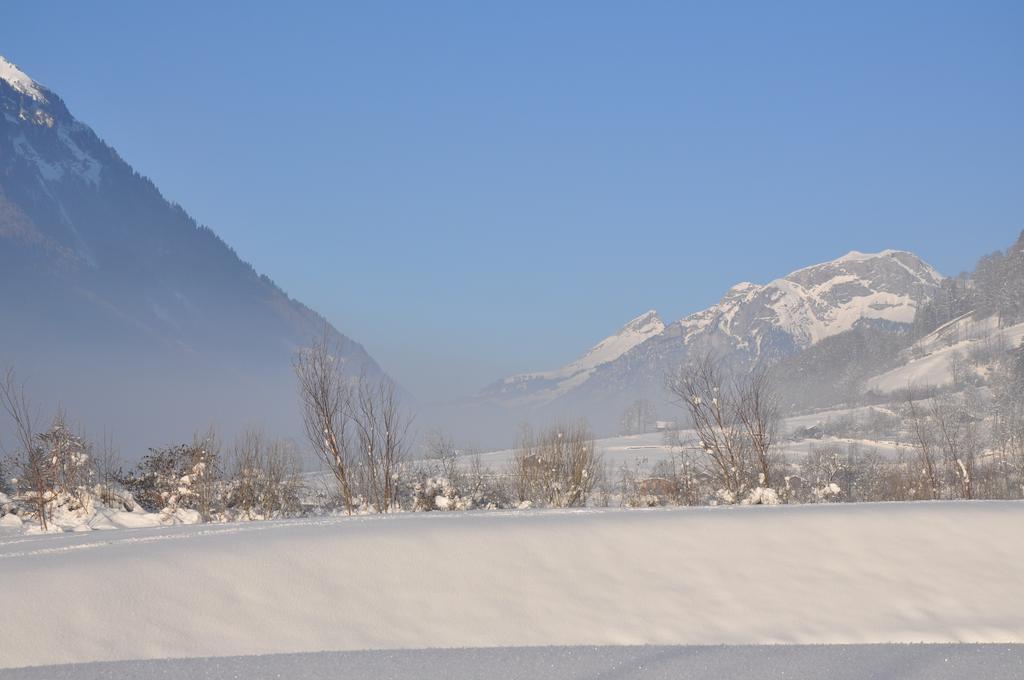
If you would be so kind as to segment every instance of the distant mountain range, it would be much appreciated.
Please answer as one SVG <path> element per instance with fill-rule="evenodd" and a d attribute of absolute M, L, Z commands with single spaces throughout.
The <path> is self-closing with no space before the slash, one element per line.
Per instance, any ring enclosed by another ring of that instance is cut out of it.
<path fill-rule="evenodd" d="M 34 81 L 8 61 L 0 57 L 0 283 L 4 292 L 0 297 L 0 366 L 12 364 L 42 401 L 63 402 L 72 416 L 97 428 L 123 422 L 115 433 L 134 455 L 145 445 L 161 445 L 191 436 L 192 430 L 214 423 L 231 429 L 242 423 L 263 423 L 292 433 L 297 422 L 290 359 L 296 349 L 326 332 L 339 347 L 348 371 L 378 377 L 384 374 L 365 349 L 330 326 L 320 315 L 293 299 L 244 261 L 211 230 L 198 224 L 180 207 L 166 200 L 151 181 L 140 175 L 86 125 L 74 118 L 57 94 Z"/>
<path fill-rule="evenodd" d="M 69 112 L 59 97 L 0 56 L 0 368 L 12 364 L 44 407 L 65 406 L 73 420 L 112 430 L 130 459 L 149 447 L 175 443 L 212 424 L 229 433 L 247 424 L 263 424 L 278 434 L 296 435 L 299 422 L 290 360 L 296 350 L 327 332 L 348 372 L 381 379 L 385 374 L 365 349 L 257 272 L 209 229 L 199 225 Z M 614 433 L 624 410 L 637 398 L 648 398 L 675 414 L 666 402 L 665 378 L 692 359 L 710 353 L 740 371 L 761 362 L 774 367 L 784 409 L 796 412 L 895 392 L 916 381 L 939 386 L 953 382 L 964 351 L 974 355 L 974 372 L 987 345 L 1016 348 L 1024 334 L 1024 299 L 1024 235 L 1008 251 L 983 257 L 971 278 L 946 279 L 913 253 L 891 250 L 871 254 L 852 252 L 831 261 L 803 268 L 766 284 L 738 283 L 717 304 L 666 325 L 654 310 L 642 314 L 564 367 L 510 376 L 490 384 L 468 400 L 425 414 L 418 423 L 423 430 L 439 423 L 483 446 L 506 445 L 517 422 L 586 417 L 600 435 Z"/>
<path fill-rule="evenodd" d="M 691 359 L 710 352 L 733 368 L 747 368 L 758 362 L 774 363 L 799 354 L 825 340 L 854 330 L 887 329 L 910 326 L 918 309 L 933 297 L 944 278 L 920 258 L 909 252 L 889 250 L 873 254 L 852 252 L 830 262 L 803 268 L 766 284 L 739 283 L 726 292 L 720 303 L 665 326 L 653 310 L 628 323 L 622 330 L 598 344 L 573 363 L 556 370 L 512 376 L 488 385 L 475 398 L 476 403 L 506 408 L 523 419 L 571 417 L 582 414 L 595 423 L 616 424 L 621 413 L 631 401 L 641 397 L 662 401 L 666 376 Z"/>

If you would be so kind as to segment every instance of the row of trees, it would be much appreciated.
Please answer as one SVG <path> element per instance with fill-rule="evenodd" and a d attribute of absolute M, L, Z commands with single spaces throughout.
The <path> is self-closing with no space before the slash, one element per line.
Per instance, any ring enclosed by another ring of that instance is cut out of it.
<path fill-rule="evenodd" d="M 348 514 L 358 511 L 387 512 L 404 508 L 424 510 L 506 506 L 512 503 L 560 507 L 585 505 L 600 476 L 601 466 L 593 435 L 584 423 L 567 426 L 556 425 L 535 433 L 526 427 L 521 434 L 510 469 L 497 475 L 480 467 L 478 458 L 466 471 L 453 442 L 440 432 L 428 436 L 426 461 L 410 464 L 408 442 L 412 418 L 401 405 L 397 387 L 387 379 L 368 380 L 365 375 L 355 378 L 347 375 L 339 353 L 332 350 L 325 335 L 317 344 L 298 353 L 294 363 L 307 439 L 334 480 L 342 505 Z"/>
<path fill-rule="evenodd" d="M 708 355 L 683 367 L 666 385 L 687 417 L 693 440 L 675 441 L 676 455 L 650 469 L 621 470 L 618 477 L 604 465 L 593 435 L 584 422 L 522 431 L 508 465 L 493 472 L 439 433 L 427 438 L 427 455 L 411 459 L 411 416 L 402 406 L 398 389 L 388 380 L 349 375 L 326 339 L 296 354 L 294 368 L 307 440 L 329 472 L 331 495 L 344 513 L 539 506 L 569 507 L 620 502 L 624 505 L 799 502 L 1004 497 L 1021 497 L 1024 484 L 1024 350 L 1000 351 L 994 376 L 981 388 L 954 393 L 907 391 L 900 411 L 871 411 L 868 429 L 887 432 L 910 445 L 897 456 L 884 458 L 872 453 L 817 449 L 800 462 L 780 454 L 780 412 L 770 372 L 761 368 L 734 373 Z M 0 470 L 0 491 L 13 494 L 45 530 L 55 507 L 83 507 L 98 497 L 108 504 L 139 505 L 152 512 L 193 512 L 204 521 L 282 517 L 311 508 L 312 484 L 304 483 L 296 447 L 256 430 L 246 431 L 225 449 L 212 431 L 184 444 L 152 450 L 133 468 L 124 473 L 110 444 L 94 445 L 68 427 L 66 416 L 60 412 L 44 428 L 12 371 L 0 380 L 0 405 L 12 423 L 17 445 Z M 626 414 L 627 429 L 645 431 L 654 417 L 654 406 L 640 400 Z"/>

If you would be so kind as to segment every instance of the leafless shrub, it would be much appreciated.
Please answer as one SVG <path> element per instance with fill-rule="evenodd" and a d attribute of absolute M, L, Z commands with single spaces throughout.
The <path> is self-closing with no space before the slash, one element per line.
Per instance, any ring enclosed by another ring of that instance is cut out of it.
<path fill-rule="evenodd" d="M 516 496 L 520 502 L 538 503 L 551 507 L 570 507 L 584 505 L 598 480 L 601 469 L 601 458 L 596 448 L 593 436 L 588 427 L 582 422 L 572 426 L 554 425 L 535 435 L 530 428 L 524 428 L 519 438 L 510 473 L 515 487 Z"/>
<path fill-rule="evenodd" d="M 300 468 L 295 450 L 285 442 L 269 438 L 259 429 L 251 428 L 240 435 L 236 440 L 231 451 L 228 476 L 228 508 L 249 519 L 281 517 L 297 513 L 299 508 Z"/>
<path fill-rule="evenodd" d="M 0 383 L 0 407 L 7 413 L 13 426 L 16 442 L 14 451 L 7 454 L 15 477 L 12 481 L 15 492 L 24 497 L 44 532 L 49 528 L 49 503 L 53 496 L 54 470 L 46 451 L 37 441 L 35 425 L 38 418 L 38 412 L 29 401 L 24 384 L 17 382 L 13 369 L 7 368 Z"/>
<path fill-rule="evenodd" d="M 131 510 L 134 506 L 126 496 L 118 492 L 120 481 L 124 476 L 123 465 L 120 454 L 114 443 L 113 437 L 105 433 L 102 439 L 94 449 L 90 460 L 92 468 L 92 474 L 101 501 L 106 505 L 114 507 L 128 503 L 127 510 Z"/>

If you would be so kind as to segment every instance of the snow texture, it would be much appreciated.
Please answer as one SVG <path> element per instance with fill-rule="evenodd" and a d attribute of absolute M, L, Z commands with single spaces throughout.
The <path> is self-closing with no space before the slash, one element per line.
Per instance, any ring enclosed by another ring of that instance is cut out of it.
<path fill-rule="evenodd" d="M 352 650 L 555 645 L 682 645 L 1024 642 L 1024 587 L 1023 504 L 1012 502 L 915 503 L 646 510 L 450 513 L 187 526 L 96 533 L 0 537 L 0 595 L 5 621 L 0 667 L 124 660 Z"/>

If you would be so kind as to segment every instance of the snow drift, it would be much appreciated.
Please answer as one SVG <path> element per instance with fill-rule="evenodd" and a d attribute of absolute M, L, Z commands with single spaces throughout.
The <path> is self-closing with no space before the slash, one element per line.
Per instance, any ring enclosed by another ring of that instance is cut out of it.
<path fill-rule="evenodd" d="M 186 526 L 53 536 L 16 536 L 0 539 L 0 594 L 5 622 L 0 667 L 111 660 L 369 649 L 566 645 L 932 642 L 1023 642 L 1024 542 L 1019 541 L 1024 503 L 978 502 L 799 507 L 441 514 L 284 521 L 238 525 Z"/>

